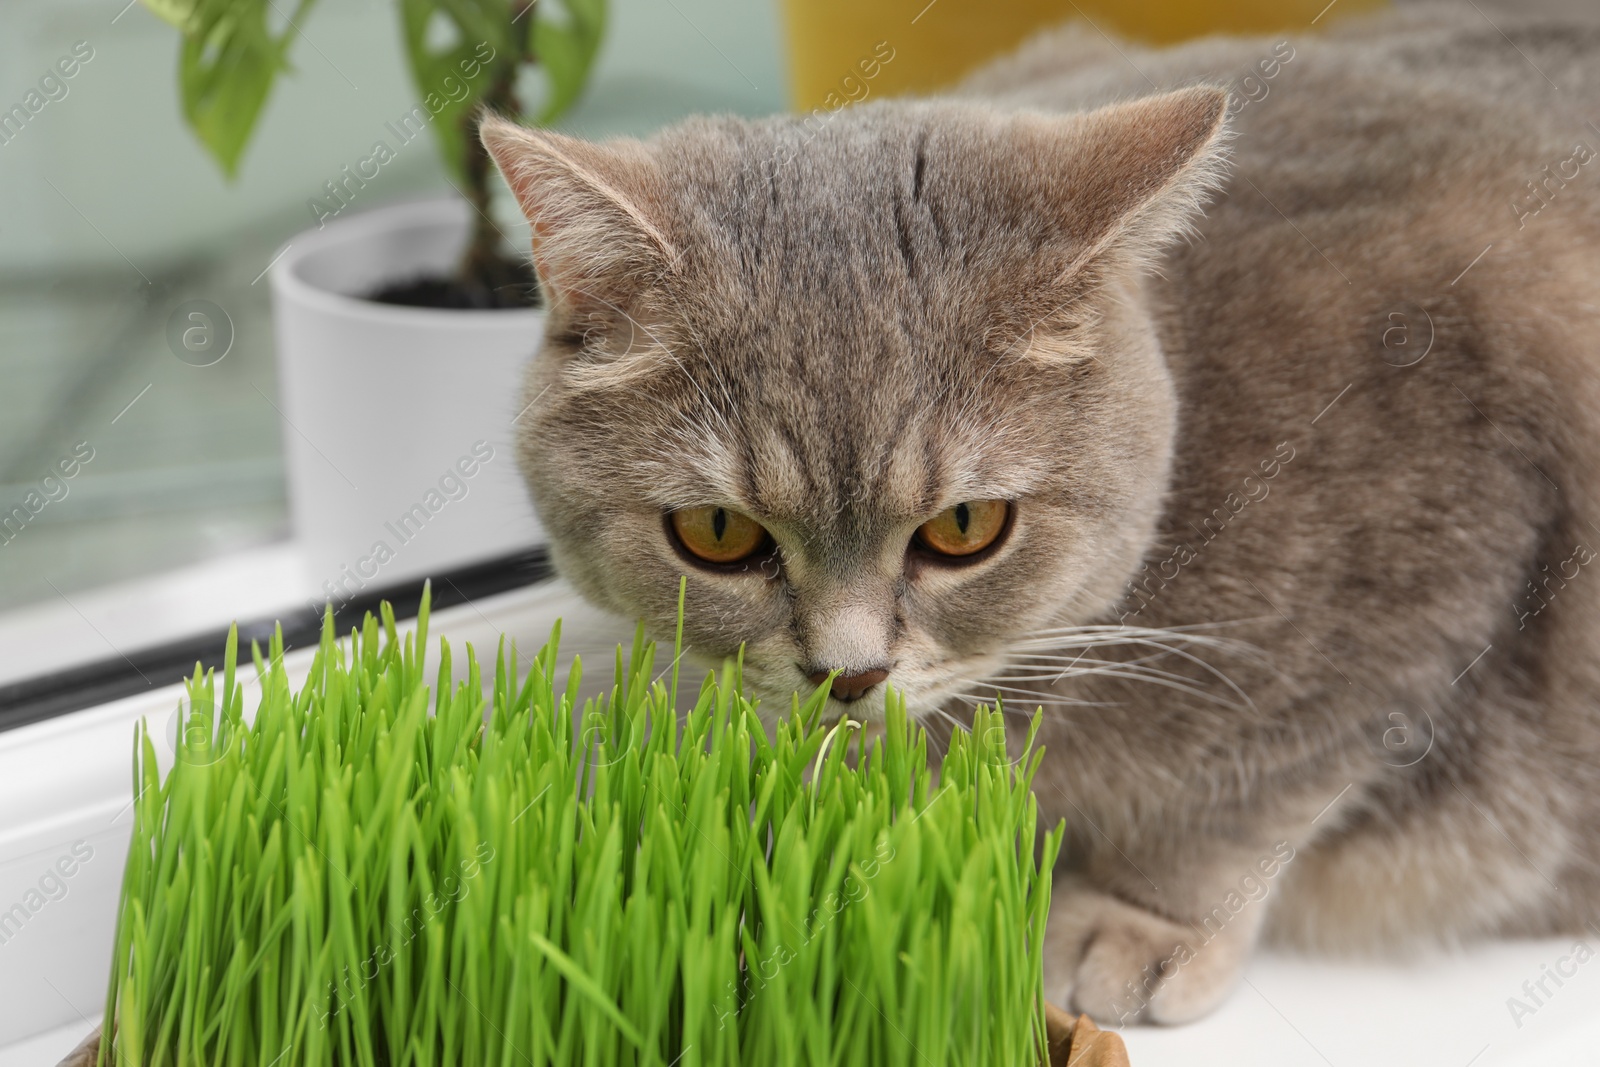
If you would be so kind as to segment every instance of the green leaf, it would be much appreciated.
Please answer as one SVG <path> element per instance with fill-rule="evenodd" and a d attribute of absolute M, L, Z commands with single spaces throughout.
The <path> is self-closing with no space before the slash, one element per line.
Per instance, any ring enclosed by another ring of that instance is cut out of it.
<path fill-rule="evenodd" d="M 573 989 L 580 993 L 604 1015 L 631 1044 L 642 1048 L 645 1040 L 601 988 L 598 983 L 569 956 L 536 932 L 529 931 L 526 936 L 530 942 L 570 984 Z"/>
<path fill-rule="evenodd" d="M 145 7 L 157 16 L 180 30 L 187 26 L 199 4 L 197 0 L 143 0 Z"/>
<path fill-rule="evenodd" d="M 541 65 L 550 88 L 536 121 L 546 125 L 575 104 L 591 74 L 607 22 L 606 0 L 539 0 L 528 13 L 520 0 L 400 0 L 401 36 L 415 85 L 447 169 L 464 181 L 467 138 L 475 136 L 473 117 L 485 101 L 502 110 L 515 109 L 514 85 L 521 66 Z M 287 67 L 286 56 L 300 22 L 315 0 L 297 0 L 287 28 L 274 35 L 269 15 L 281 15 L 285 6 L 274 0 L 142 0 L 152 13 L 182 31 L 178 82 L 185 120 L 227 176 L 233 178 L 279 73 Z M 440 22 L 447 29 L 445 44 L 437 41 Z"/>
<path fill-rule="evenodd" d="M 578 99 L 587 83 L 604 34 L 607 16 L 607 0 L 561 0 L 560 5 L 567 15 L 561 22 L 535 15 L 531 32 L 533 52 L 544 69 L 550 88 L 549 96 L 537 119 L 538 124 L 547 125 L 565 113 Z M 542 14 L 551 4 L 552 0 L 541 0 L 536 11 Z"/>
<path fill-rule="evenodd" d="M 476 134 L 469 119 L 497 82 L 503 79 L 508 86 L 514 78 L 518 59 L 513 46 L 513 27 L 505 0 L 403 0 L 400 5 L 402 37 L 413 80 L 420 97 L 418 103 L 426 112 L 447 168 L 460 180 L 466 180 L 464 164 L 466 138 Z M 429 45 L 430 29 L 439 18 L 448 24 L 450 40 L 445 46 Z"/>
<path fill-rule="evenodd" d="M 310 8 L 314 0 L 299 0 L 283 33 L 274 36 L 266 18 L 273 0 L 144 0 L 153 13 L 179 27 L 183 34 L 179 65 L 179 85 L 185 119 L 228 177 L 233 177 L 278 73 L 286 66 L 285 57 L 297 24 Z"/>

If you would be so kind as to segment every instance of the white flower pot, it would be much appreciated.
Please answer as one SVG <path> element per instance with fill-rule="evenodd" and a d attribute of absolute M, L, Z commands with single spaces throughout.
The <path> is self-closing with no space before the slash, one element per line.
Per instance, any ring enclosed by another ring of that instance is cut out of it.
<path fill-rule="evenodd" d="M 303 546 L 312 579 L 304 596 L 341 602 L 366 589 L 418 578 L 537 545 L 542 535 L 516 468 L 512 444 L 523 368 L 540 343 L 544 313 L 534 310 L 437 310 L 381 304 L 362 298 L 385 284 L 450 272 L 468 238 L 471 206 L 458 199 L 398 204 L 344 219 L 293 239 L 272 267 L 284 445 L 295 536 Z"/>

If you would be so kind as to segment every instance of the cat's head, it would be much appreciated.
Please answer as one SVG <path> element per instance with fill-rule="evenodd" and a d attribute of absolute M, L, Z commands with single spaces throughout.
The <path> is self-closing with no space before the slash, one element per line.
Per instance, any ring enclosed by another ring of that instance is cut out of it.
<path fill-rule="evenodd" d="M 713 662 L 745 645 L 745 679 L 780 712 L 819 670 L 885 678 L 925 713 L 998 666 L 1010 641 L 1043 627 L 1084 621 L 1109 609 L 1146 548 L 1168 480 L 1175 416 L 1172 384 L 1140 297 L 1140 279 L 1162 247 L 1183 231 L 1218 177 L 1225 94 L 1199 87 L 1078 115 L 1013 114 L 964 103 L 884 103 L 808 119 L 694 119 L 647 140 L 591 143 L 488 119 L 482 137 L 532 223 L 534 261 L 551 308 L 545 344 L 528 372 L 519 458 L 561 572 L 590 598 L 671 640 L 681 575 L 688 575 L 685 643 Z M 860 719 L 882 714 L 881 683 L 847 708 Z"/>

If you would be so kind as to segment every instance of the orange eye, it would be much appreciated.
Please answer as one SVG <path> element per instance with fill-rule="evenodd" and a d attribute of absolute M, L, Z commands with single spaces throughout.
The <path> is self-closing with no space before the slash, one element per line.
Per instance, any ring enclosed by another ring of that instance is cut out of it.
<path fill-rule="evenodd" d="M 971 556 L 994 544 L 1005 528 L 1009 512 L 1009 504 L 1001 499 L 960 503 L 944 511 L 918 528 L 916 538 L 924 548 L 939 555 L 951 557 Z"/>
<path fill-rule="evenodd" d="M 733 564 L 752 556 L 767 542 L 768 534 L 764 527 L 741 513 L 720 507 L 699 507 L 671 512 L 669 520 L 674 533 L 684 548 L 695 557 L 712 564 Z"/>

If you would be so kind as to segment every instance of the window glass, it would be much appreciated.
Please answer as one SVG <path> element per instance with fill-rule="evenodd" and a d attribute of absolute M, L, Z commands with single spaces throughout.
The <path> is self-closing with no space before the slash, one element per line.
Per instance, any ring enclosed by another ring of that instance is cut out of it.
<path fill-rule="evenodd" d="M 226 178 L 181 120 L 177 88 L 177 33 L 142 6 L 54 0 L 10 0 L 0 19 L 0 326 L 0 612 L 292 537 L 282 449 L 292 430 L 281 413 L 268 268 L 279 248 L 318 221 L 313 201 L 384 138 L 397 145 L 393 158 L 351 197 L 350 214 L 409 197 L 453 194 L 430 136 L 400 144 L 389 131 L 421 97 L 403 63 L 396 8 L 388 3 L 324 0 L 295 32 L 288 74 L 278 80 L 233 181 Z M 767 5 L 717 0 L 614 0 L 595 80 L 563 127 L 589 136 L 646 132 L 686 114 L 704 111 L 764 113 L 784 105 L 775 14 Z"/>

